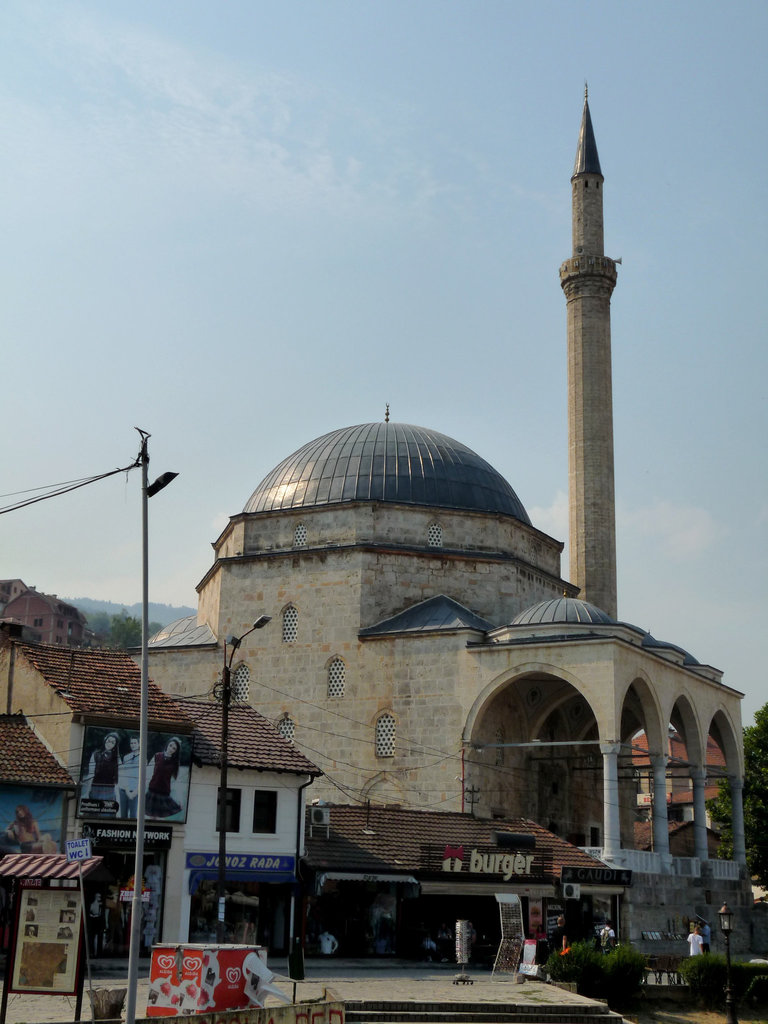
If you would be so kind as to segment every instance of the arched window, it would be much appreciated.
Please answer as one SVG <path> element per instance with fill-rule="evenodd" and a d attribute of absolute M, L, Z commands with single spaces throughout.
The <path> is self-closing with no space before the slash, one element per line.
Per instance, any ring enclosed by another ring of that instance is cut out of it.
<path fill-rule="evenodd" d="M 289 742 L 293 743 L 295 734 L 295 724 L 288 714 L 285 714 L 277 723 L 277 729 L 281 736 Z"/>
<path fill-rule="evenodd" d="M 442 527 L 438 522 L 433 522 L 428 526 L 427 535 L 428 546 L 433 547 L 441 547 L 443 542 L 443 532 Z"/>
<path fill-rule="evenodd" d="M 294 605 L 289 605 L 284 609 L 282 619 L 282 641 L 285 643 L 291 643 L 296 642 L 298 626 L 298 612 Z"/>
<path fill-rule="evenodd" d="M 395 747 L 396 724 L 394 716 L 387 712 L 380 715 L 376 721 L 375 734 L 375 742 L 376 756 L 383 757 L 394 757 Z"/>
<path fill-rule="evenodd" d="M 300 523 L 295 527 L 294 536 L 294 546 L 299 547 L 307 546 L 307 529 L 305 523 Z"/>
<path fill-rule="evenodd" d="M 247 703 L 249 699 L 249 690 L 250 672 L 248 667 L 245 663 L 241 663 L 235 669 L 231 677 L 231 700 L 240 702 Z"/>
<path fill-rule="evenodd" d="M 345 692 L 345 676 L 346 668 L 345 663 L 341 658 L 335 657 L 330 663 L 328 669 L 328 697 L 337 698 L 343 697 Z"/>

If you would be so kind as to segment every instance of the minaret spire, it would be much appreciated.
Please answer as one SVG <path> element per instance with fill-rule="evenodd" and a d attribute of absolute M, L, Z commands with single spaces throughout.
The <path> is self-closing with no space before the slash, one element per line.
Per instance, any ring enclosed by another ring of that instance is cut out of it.
<path fill-rule="evenodd" d="M 569 515 L 570 577 L 580 588 L 582 597 L 615 617 L 617 610 L 610 314 L 610 298 L 616 282 L 616 263 L 604 254 L 603 228 L 602 175 L 585 86 L 584 105 L 572 178 L 572 257 L 560 267 L 560 281 L 567 300 L 568 344 Z"/>

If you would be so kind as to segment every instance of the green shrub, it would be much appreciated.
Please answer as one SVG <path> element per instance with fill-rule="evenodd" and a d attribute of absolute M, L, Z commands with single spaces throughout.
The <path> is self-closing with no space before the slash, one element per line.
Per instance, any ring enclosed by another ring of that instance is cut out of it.
<path fill-rule="evenodd" d="M 754 1006 L 768 1006 L 768 975 L 764 974 L 760 974 L 753 977 L 746 990 L 745 995 L 745 1001 Z"/>
<path fill-rule="evenodd" d="M 602 968 L 604 976 L 603 989 L 604 995 L 612 1009 L 627 1004 L 639 990 L 645 975 L 645 956 L 630 945 L 619 944 L 608 954 L 602 957 Z"/>
<path fill-rule="evenodd" d="M 546 970 L 550 980 L 564 982 L 576 982 L 578 994 L 595 997 L 602 994 L 604 978 L 603 971 L 603 955 L 594 949 L 594 942 L 578 942 L 572 944 L 566 953 L 552 952 L 546 964 Z"/>
<path fill-rule="evenodd" d="M 696 1000 L 706 1009 L 723 1008 L 725 1002 L 725 991 L 727 983 L 727 964 L 725 956 L 717 954 L 705 954 L 684 959 L 681 964 L 680 972 Z M 743 999 L 752 982 L 765 973 L 765 965 L 753 964 L 737 961 L 732 963 L 732 991 L 734 1002 L 738 1003 Z"/>

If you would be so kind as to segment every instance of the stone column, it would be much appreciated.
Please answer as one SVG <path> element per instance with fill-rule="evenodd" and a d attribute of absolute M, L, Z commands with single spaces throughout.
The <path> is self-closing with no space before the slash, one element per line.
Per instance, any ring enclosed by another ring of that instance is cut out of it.
<path fill-rule="evenodd" d="M 743 788 L 743 779 L 735 777 L 729 777 L 732 806 L 733 860 L 742 864 L 746 864 L 746 855 L 744 825 L 742 792 Z"/>
<path fill-rule="evenodd" d="M 692 766 L 690 770 L 693 786 L 694 829 L 695 849 L 695 856 L 703 861 L 709 859 L 706 825 L 706 815 L 705 792 L 706 772 L 704 768 L 699 766 Z"/>
<path fill-rule="evenodd" d="M 603 759 L 604 845 L 604 857 L 608 860 L 614 859 L 619 855 L 621 847 L 619 803 L 618 770 L 618 757 L 621 747 L 619 743 L 600 743 L 600 748 Z"/>
<path fill-rule="evenodd" d="M 651 755 L 650 759 L 653 771 L 653 827 L 654 851 L 661 856 L 662 862 L 666 864 L 670 859 L 669 840 L 666 773 L 668 761 L 667 755 Z"/>

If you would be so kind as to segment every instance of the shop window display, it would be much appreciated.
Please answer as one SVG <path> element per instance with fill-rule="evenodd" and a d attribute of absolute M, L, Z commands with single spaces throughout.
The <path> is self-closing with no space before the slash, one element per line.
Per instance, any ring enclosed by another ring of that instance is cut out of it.
<path fill-rule="evenodd" d="M 86 898 L 88 936 L 91 955 L 96 958 L 129 956 L 135 852 L 112 851 L 103 854 L 102 870 L 109 878 L 101 884 L 86 884 Z M 149 957 L 152 945 L 160 939 L 165 874 L 164 867 L 165 854 L 145 852 L 142 910 L 142 922 L 140 932 L 140 954 Z"/>

